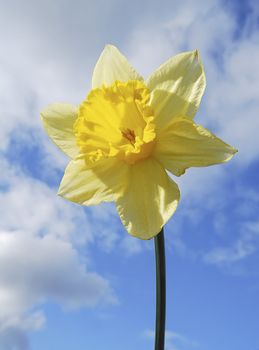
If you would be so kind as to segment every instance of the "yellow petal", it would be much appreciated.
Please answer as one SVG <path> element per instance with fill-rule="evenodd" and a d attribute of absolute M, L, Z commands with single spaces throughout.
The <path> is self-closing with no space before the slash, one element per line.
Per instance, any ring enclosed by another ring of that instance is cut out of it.
<path fill-rule="evenodd" d="M 188 167 L 202 167 L 226 162 L 231 159 L 237 150 L 224 142 L 209 131 L 201 126 L 196 124 L 188 118 L 177 118 L 167 126 L 160 135 L 160 137 L 157 141 L 153 156 L 167 169 L 175 175 L 179 176 L 183 174 Z"/>
<path fill-rule="evenodd" d="M 175 117 L 184 115 L 190 118 L 193 118 L 197 111 L 205 88 L 206 83 L 204 71 L 197 50 L 196 51 L 181 53 L 171 58 L 156 70 L 147 81 L 147 85 L 151 92 L 151 100 L 150 102 L 156 113 L 156 122 L 158 130 L 163 128 L 165 126 Z"/>
<path fill-rule="evenodd" d="M 156 160 L 150 158 L 136 163 L 130 167 L 128 178 L 128 185 L 124 192 L 123 196 L 118 199 L 116 203 L 118 212 L 122 221 L 122 222 L 130 234 L 142 239 L 150 239 L 160 232 L 161 229 L 175 211 L 179 200 L 180 195 L 178 187 L 169 177 L 166 172 Z"/>
<path fill-rule="evenodd" d="M 73 132 L 73 125 L 77 117 L 77 107 L 69 104 L 52 104 L 44 109 L 41 113 L 41 115 L 44 127 L 49 136 L 56 145 L 67 155 L 72 158 L 76 157 L 79 152 L 76 142 L 75 136 Z"/>
<path fill-rule="evenodd" d="M 127 166 L 123 163 L 110 158 L 111 159 L 106 159 L 96 163 L 94 167 L 90 168 L 87 166 L 84 159 L 78 159 L 70 161 L 65 171 L 65 173 L 61 182 L 58 194 L 63 197 L 71 201 L 84 205 L 95 205 L 100 203 L 103 201 L 112 201 L 116 199 L 118 194 L 120 194 L 124 185 L 124 179 L 126 178 Z"/>
<path fill-rule="evenodd" d="M 135 70 L 130 64 L 127 60 L 125 56 L 121 54 L 119 50 L 114 46 L 110 45 L 106 45 L 95 66 L 92 79 L 92 89 L 100 87 L 104 85 L 108 86 L 112 84 L 117 80 L 122 82 L 126 82 L 130 80 L 144 80 Z"/>

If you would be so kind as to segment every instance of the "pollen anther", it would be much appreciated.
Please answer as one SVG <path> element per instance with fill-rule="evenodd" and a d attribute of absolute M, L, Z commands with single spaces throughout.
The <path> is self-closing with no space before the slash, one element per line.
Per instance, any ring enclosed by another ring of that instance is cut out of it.
<path fill-rule="evenodd" d="M 133 146 L 135 143 L 135 135 L 134 130 L 130 130 L 129 128 L 123 131 L 121 131 L 123 137 L 126 138 Z"/>

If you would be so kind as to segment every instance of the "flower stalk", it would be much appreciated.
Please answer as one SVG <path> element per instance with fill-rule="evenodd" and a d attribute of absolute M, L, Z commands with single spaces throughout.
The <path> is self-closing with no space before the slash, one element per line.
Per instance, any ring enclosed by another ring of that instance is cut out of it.
<path fill-rule="evenodd" d="M 156 319 L 155 342 L 155 350 L 164 350 L 165 334 L 166 307 L 166 270 L 165 253 L 164 238 L 163 227 L 158 235 L 154 237 L 155 246 L 156 266 Z"/>

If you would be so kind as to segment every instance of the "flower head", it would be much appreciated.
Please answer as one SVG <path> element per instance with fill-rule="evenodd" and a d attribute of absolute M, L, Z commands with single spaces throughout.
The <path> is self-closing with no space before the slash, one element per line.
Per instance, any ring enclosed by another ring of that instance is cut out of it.
<path fill-rule="evenodd" d="M 114 201 L 123 224 L 131 235 L 147 240 L 157 234 L 175 211 L 180 197 L 178 186 L 168 175 L 166 170 L 177 176 L 182 175 L 188 167 L 207 166 L 228 161 L 236 153 L 235 149 L 225 143 L 203 127 L 194 123 L 193 118 L 199 106 L 205 87 L 205 74 L 197 51 L 182 53 L 171 58 L 161 66 L 145 81 L 132 67 L 124 56 L 113 45 L 106 46 L 95 67 L 92 80 L 92 90 L 80 105 L 59 104 L 49 105 L 41 114 L 46 131 L 52 139 L 71 159 L 67 167 L 59 189 L 59 195 L 74 202 L 85 205 L 95 205 L 105 201 Z"/>

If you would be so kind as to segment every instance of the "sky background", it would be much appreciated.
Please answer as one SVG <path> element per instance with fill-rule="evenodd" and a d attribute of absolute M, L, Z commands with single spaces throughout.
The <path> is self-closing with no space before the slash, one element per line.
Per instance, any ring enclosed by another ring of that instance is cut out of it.
<path fill-rule="evenodd" d="M 153 241 L 144 242 L 129 236 L 120 222 L 113 204 L 84 208 L 59 198 L 56 193 L 68 160 L 51 142 L 44 132 L 39 116 L 40 111 L 48 104 L 55 102 L 80 103 L 89 91 L 93 68 L 105 44 L 110 43 L 117 46 L 142 75 L 146 77 L 169 57 L 182 51 L 198 49 L 206 72 L 208 86 L 195 120 L 240 151 L 227 165 L 188 170 L 184 176 L 176 179 L 180 187 L 182 196 L 178 209 L 165 228 L 167 264 L 167 319 L 166 350 L 259 350 L 259 179 L 259 6 L 257 1 L 182 0 L 154 1 L 23 0 L 0 1 L 0 222 L 0 350 L 153 350 L 155 310 L 155 270 Z"/>

